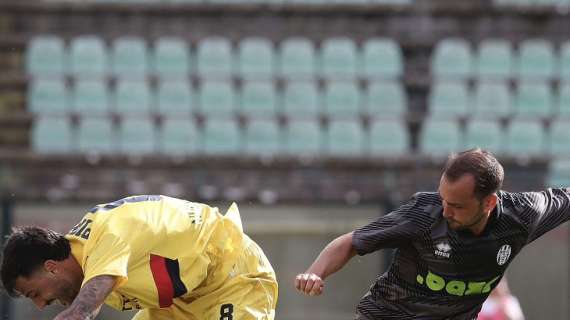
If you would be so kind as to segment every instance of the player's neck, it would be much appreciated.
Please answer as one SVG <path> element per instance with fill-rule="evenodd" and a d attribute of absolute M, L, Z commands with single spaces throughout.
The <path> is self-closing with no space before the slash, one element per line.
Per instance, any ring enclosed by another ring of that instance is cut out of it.
<path fill-rule="evenodd" d="M 480 220 L 478 221 L 472 226 L 468 228 L 475 236 L 478 236 L 482 234 L 486 227 L 492 213 L 490 211 L 489 213 L 482 215 Z"/>

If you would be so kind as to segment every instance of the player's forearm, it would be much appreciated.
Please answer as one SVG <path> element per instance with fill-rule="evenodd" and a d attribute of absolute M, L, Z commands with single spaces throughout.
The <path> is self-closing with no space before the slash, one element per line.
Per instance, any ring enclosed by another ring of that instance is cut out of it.
<path fill-rule="evenodd" d="M 57 316 L 54 320 L 90 320 L 95 318 L 99 312 L 101 306 L 106 298 L 111 292 L 115 284 L 116 279 L 112 276 L 103 275 L 95 277 L 87 282 L 81 289 L 79 293 L 69 308 L 68 308 Z"/>
<path fill-rule="evenodd" d="M 324 279 L 341 269 L 350 259 L 357 254 L 352 245 L 352 231 L 339 237 L 334 240 L 325 247 L 311 266 L 305 273 L 313 273 Z"/>

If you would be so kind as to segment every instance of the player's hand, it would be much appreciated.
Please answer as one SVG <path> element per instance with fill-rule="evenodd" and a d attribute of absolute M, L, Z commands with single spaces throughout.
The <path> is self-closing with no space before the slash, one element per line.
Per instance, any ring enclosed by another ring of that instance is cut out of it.
<path fill-rule="evenodd" d="M 303 273 L 297 275 L 295 279 L 295 286 L 297 290 L 307 295 L 312 296 L 317 296 L 322 294 L 324 286 L 324 281 L 317 275 L 313 273 Z"/>

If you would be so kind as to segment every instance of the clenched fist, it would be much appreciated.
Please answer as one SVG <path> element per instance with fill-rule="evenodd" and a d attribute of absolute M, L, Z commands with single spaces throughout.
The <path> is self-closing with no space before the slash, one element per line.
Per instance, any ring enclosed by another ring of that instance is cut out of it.
<path fill-rule="evenodd" d="M 298 274 L 295 279 L 295 286 L 297 290 L 307 295 L 314 296 L 322 294 L 324 285 L 324 280 L 316 274 L 312 273 L 305 273 L 301 274 Z"/>

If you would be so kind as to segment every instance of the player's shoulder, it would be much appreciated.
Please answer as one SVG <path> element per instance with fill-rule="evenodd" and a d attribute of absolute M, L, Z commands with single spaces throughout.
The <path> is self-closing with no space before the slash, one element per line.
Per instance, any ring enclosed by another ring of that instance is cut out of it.
<path fill-rule="evenodd" d="M 412 196 L 404 207 L 405 207 L 406 216 L 411 220 L 421 222 L 421 225 L 429 226 L 441 213 L 441 198 L 437 192 L 417 192 Z"/>

